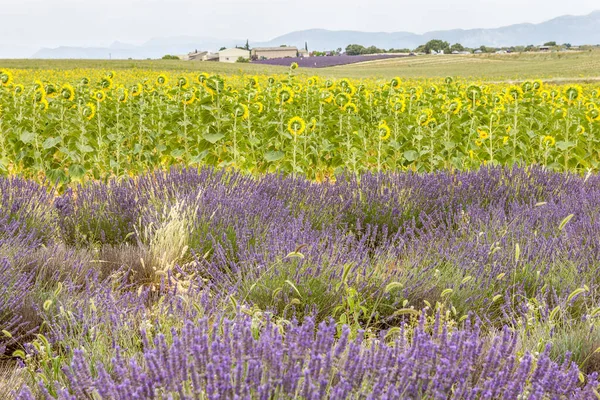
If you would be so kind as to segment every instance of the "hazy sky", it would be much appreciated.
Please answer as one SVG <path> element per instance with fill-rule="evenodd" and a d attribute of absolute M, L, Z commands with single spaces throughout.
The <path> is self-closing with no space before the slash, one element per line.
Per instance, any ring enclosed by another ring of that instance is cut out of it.
<path fill-rule="evenodd" d="M 228 38 L 248 38 L 252 41 L 265 41 L 292 31 L 313 28 L 361 30 L 366 31 L 406 31 L 421 33 L 428 31 L 458 28 L 489 28 L 524 22 L 538 23 L 564 14 L 584 15 L 600 8 L 600 0 L 422 0 L 418 1 L 390 0 L 186 0 L 0 0 L 0 57 L 18 57 L 29 56 L 41 47 L 74 46 L 107 46 L 115 40 L 138 44 L 151 38 L 183 35 Z"/>

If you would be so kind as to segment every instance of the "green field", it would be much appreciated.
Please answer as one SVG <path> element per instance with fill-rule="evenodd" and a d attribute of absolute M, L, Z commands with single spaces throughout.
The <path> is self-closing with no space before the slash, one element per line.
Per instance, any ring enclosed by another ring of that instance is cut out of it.
<path fill-rule="evenodd" d="M 396 76 L 411 78 L 436 78 L 450 76 L 484 80 L 512 80 L 541 78 L 546 79 L 593 80 L 600 79 L 600 49 L 584 52 L 554 53 L 527 53 L 503 54 L 424 56 L 384 60 L 334 67 L 315 69 L 300 69 L 300 73 L 325 77 L 374 78 L 390 78 Z M 247 64 L 232 64 L 213 62 L 199 62 L 160 60 L 136 61 L 138 60 L 0 60 L 0 67 L 14 69 L 71 69 L 88 68 L 111 69 L 145 69 L 175 71 L 205 71 L 213 73 L 235 74 L 239 73 L 266 74 L 285 73 L 287 69 L 283 67 Z"/>

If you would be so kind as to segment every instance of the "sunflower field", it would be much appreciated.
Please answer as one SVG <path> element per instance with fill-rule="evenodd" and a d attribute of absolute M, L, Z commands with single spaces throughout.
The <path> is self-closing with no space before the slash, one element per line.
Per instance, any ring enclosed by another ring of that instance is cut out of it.
<path fill-rule="evenodd" d="M 599 85 L 545 85 L 541 80 L 527 81 L 519 85 L 461 81 L 450 78 L 427 81 L 327 79 L 297 75 L 293 64 L 286 76 L 220 76 L 203 73 L 178 75 L 148 71 L 103 72 L 95 70 L 76 70 L 71 72 L 10 70 L 0 70 L 0 169 L 5 173 L 48 179 L 64 183 L 92 178 L 101 179 L 180 165 L 204 165 L 235 168 L 252 173 L 283 171 L 321 181 L 343 170 L 354 172 L 408 170 L 433 172 L 439 168 L 469 170 L 482 165 L 543 164 L 554 170 L 595 171 L 599 168 L 600 90 Z"/>

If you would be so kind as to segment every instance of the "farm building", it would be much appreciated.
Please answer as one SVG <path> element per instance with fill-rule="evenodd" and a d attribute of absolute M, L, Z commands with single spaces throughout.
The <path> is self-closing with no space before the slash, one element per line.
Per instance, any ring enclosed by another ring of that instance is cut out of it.
<path fill-rule="evenodd" d="M 300 49 L 299 51 L 298 49 L 298 56 L 301 57 L 310 57 L 310 55 L 309 51 L 304 49 Z"/>
<path fill-rule="evenodd" d="M 225 62 L 234 63 L 241 57 L 249 60 L 250 55 L 250 51 L 244 49 L 234 48 L 230 48 L 218 52 L 220 62 Z"/>
<path fill-rule="evenodd" d="M 187 55 L 187 60 L 192 61 L 209 61 L 213 60 L 218 59 L 218 55 L 207 51 L 194 51 L 196 52 L 192 52 Z"/>
<path fill-rule="evenodd" d="M 546 52 L 550 51 L 550 46 L 540 46 L 539 49 L 539 51 Z"/>
<path fill-rule="evenodd" d="M 298 49 L 294 46 L 295 47 L 260 47 L 252 49 L 252 58 L 257 60 L 268 59 L 280 58 L 291 57 L 297 57 L 298 53 Z"/>

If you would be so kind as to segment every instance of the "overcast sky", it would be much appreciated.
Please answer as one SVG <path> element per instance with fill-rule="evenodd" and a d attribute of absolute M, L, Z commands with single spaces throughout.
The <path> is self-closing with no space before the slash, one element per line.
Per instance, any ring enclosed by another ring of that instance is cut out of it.
<path fill-rule="evenodd" d="M 420 33 L 433 30 L 481 28 L 489 28 L 524 22 L 538 23 L 564 14 L 581 15 L 600 9 L 600 0 L 423 0 L 417 1 L 393 0 L 5 0 L 0 0 L 0 57 L 28 57 L 41 47 L 76 46 L 107 46 L 116 41 L 139 44 L 155 37 L 167 37 L 183 35 L 240 39 L 248 38 L 252 41 L 265 41 L 292 31 L 314 28 L 323 28 L 333 30 L 392 31 L 405 31 Z"/>

